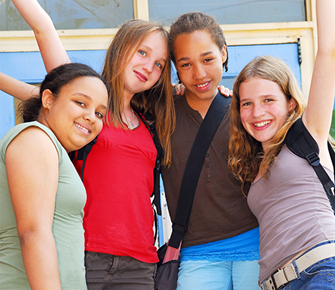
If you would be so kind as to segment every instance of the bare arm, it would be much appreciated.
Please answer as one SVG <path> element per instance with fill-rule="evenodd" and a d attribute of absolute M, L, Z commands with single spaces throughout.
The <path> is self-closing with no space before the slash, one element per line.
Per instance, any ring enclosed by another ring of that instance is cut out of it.
<path fill-rule="evenodd" d="M 17 223 L 17 229 L 20 240 L 23 260 L 25 268 L 30 285 L 33 290 L 47 289 L 54 290 L 61 290 L 61 286 L 58 265 L 58 260 L 55 242 L 52 231 L 53 217 L 54 213 L 56 193 L 58 184 L 58 155 L 54 145 L 48 136 L 40 129 L 33 127 L 25 130 L 16 137 L 9 145 L 6 152 L 6 166 L 9 188 Z"/>
<path fill-rule="evenodd" d="M 39 88 L 35 86 L 28 84 L 25 83 L 2 73 L 0 73 L 0 90 L 1 90 L 8 94 L 13 96 L 14 97 L 23 101 L 28 99 L 33 96 L 38 95 L 39 91 Z"/>
<path fill-rule="evenodd" d="M 47 72 L 51 71 L 54 68 L 62 64 L 71 62 L 60 39 L 55 28 L 51 19 L 47 13 L 43 9 L 40 5 L 37 0 L 12 0 L 14 4 L 22 16 L 33 30 L 41 53 Z"/>
<path fill-rule="evenodd" d="M 322 162 L 322 156 L 325 152 L 327 138 L 330 130 L 333 109 L 335 89 L 335 36 L 334 32 L 335 26 L 335 20 L 334 16 L 335 12 L 335 1 L 331 0 L 316 0 L 317 16 L 318 44 L 318 50 L 315 62 L 307 108 L 303 117 L 303 121 L 307 128 L 319 144 L 321 157 Z"/>

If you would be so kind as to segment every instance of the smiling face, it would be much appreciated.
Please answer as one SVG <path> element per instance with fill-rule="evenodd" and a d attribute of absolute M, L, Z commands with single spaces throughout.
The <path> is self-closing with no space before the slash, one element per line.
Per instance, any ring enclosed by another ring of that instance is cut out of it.
<path fill-rule="evenodd" d="M 79 149 L 94 139 L 101 130 L 103 125 L 103 119 L 106 114 L 107 100 L 108 96 L 106 87 L 100 79 L 95 77 L 78 77 L 62 87 L 56 98 L 49 90 L 44 90 L 42 97 L 42 109 L 38 120 L 52 130 L 64 148 L 69 152 Z"/>
<path fill-rule="evenodd" d="M 240 100 L 240 115 L 242 124 L 247 132 L 258 141 L 262 143 L 263 150 L 265 151 L 275 135 L 283 125 L 287 118 L 289 112 L 295 108 L 295 102 L 292 98 L 289 102 L 280 88 L 275 82 L 257 77 L 252 77 L 241 83 L 239 90 Z"/>
<path fill-rule="evenodd" d="M 204 30 L 198 30 L 192 33 L 184 33 L 177 36 L 174 42 L 175 65 L 181 81 L 185 87 L 185 94 L 186 98 L 193 101 L 212 100 L 215 96 L 217 92 L 217 88 L 221 80 L 223 71 L 223 64 L 226 59 L 226 50 L 224 46 L 222 52 L 217 45 L 212 39 L 210 34 Z"/>
<path fill-rule="evenodd" d="M 168 56 L 167 41 L 160 31 L 153 31 L 145 37 L 138 47 L 125 69 L 124 74 L 125 77 L 124 84 L 125 93 L 131 97 L 136 93 L 150 89 L 159 79 L 165 66 Z"/>

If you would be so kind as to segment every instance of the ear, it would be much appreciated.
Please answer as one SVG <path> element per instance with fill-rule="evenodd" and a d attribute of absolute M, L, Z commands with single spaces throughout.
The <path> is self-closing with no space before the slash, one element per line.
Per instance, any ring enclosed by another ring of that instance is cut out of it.
<path fill-rule="evenodd" d="M 47 89 L 43 91 L 42 96 L 42 107 L 46 109 L 50 109 L 50 108 L 54 102 L 55 97 L 54 96 L 50 90 L 48 89 Z"/>
<path fill-rule="evenodd" d="M 222 64 L 226 62 L 227 58 L 227 49 L 225 45 L 224 45 L 222 49 Z"/>
<path fill-rule="evenodd" d="M 288 111 L 290 112 L 294 110 L 296 108 L 297 104 L 295 100 L 296 99 L 291 98 L 291 99 L 288 103 Z"/>

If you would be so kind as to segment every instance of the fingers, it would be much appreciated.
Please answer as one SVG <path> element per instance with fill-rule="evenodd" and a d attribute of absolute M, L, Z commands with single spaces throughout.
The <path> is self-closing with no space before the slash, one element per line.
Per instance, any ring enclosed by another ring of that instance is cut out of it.
<path fill-rule="evenodd" d="M 233 93 L 233 91 L 227 88 L 222 85 L 221 84 L 218 88 L 221 94 L 227 97 L 232 97 Z"/>
<path fill-rule="evenodd" d="M 182 84 L 175 84 L 174 86 L 175 94 L 178 95 L 183 95 L 185 91 L 185 86 Z"/>

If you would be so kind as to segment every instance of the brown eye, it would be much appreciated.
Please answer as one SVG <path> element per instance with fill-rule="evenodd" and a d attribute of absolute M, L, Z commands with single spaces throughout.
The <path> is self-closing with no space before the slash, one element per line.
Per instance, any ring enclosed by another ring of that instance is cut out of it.
<path fill-rule="evenodd" d="M 99 119 L 103 119 L 104 118 L 104 114 L 100 113 L 101 112 L 96 112 L 96 116 L 97 115 Z"/>
<path fill-rule="evenodd" d="M 75 102 L 80 106 L 84 106 L 86 105 L 82 102 L 78 101 Z"/>

